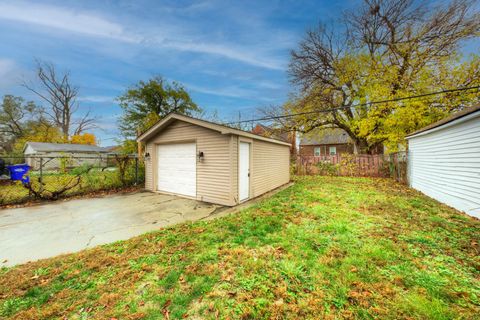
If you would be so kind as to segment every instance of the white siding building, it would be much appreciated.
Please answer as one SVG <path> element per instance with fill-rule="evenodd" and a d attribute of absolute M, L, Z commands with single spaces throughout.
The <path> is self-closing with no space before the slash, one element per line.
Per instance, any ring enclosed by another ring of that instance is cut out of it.
<path fill-rule="evenodd" d="M 466 109 L 407 136 L 409 147 L 409 180 L 410 186 L 439 201 L 475 217 L 480 218 L 480 105 Z"/>
<path fill-rule="evenodd" d="M 40 162 L 42 162 L 42 170 L 55 170 L 65 166 L 70 168 L 77 167 L 86 164 L 96 166 L 107 166 L 107 156 L 110 152 L 105 148 L 97 146 L 77 144 L 46 143 L 38 142 L 27 142 L 24 147 L 24 154 L 26 163 L 34 170 L 40 170 Z"/>

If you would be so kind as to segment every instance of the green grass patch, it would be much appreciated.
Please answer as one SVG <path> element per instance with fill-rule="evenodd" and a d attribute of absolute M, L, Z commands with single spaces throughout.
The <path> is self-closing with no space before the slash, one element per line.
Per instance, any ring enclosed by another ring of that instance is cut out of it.
<path fill-rule="evenodd" d="M 212 221 L 183 224 L 153 232 L 133 239 L 91 249 L 79 253 L 0 270 L 0 318 L 145 319 L 180 319 L 184 318 L 209 319 L 295 319 L 299 318 L 358 319 L 475 319 L 480 313 L 480 260 L 479 256 L 480 222 L 390 180 L 340 177 L 298 177 L 295 185 L 239 213 Z"/>

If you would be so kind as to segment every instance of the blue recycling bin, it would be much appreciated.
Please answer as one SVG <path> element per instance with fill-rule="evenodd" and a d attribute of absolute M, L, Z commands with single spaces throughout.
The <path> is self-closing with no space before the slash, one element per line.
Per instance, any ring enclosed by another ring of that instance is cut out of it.
<path fill-rule="evenodd" d="M 18 164 L 16 165 L 8 165 L 7 168 L 10 172 L 10 179 L 13 181 L 20 181 L 25 184 L 29 183 L 30 181 L 29 177 L 25 175 L 29 172 L 30 166 L 26 164 Z"/>

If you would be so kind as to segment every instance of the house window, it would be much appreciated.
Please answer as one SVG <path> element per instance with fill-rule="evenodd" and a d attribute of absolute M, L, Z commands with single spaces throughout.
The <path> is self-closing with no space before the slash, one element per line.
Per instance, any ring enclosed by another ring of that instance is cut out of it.
<path fill-rule="evenodd" d="M 329 154 L 332 155 L 336 155 L 336 147 L 329 147 Z"/>
<path fill-rule="evenodd" d="M 315 147 L 314 150 L 314 156 L 320 156 L 320 147 Z"/>

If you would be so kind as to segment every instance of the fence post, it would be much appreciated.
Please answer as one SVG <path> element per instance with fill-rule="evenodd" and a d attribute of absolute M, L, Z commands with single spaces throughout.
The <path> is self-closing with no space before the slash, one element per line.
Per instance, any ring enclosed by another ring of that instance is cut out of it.
<path fill-rule="evenodd" d="M 42 183 L 43 181 L 42 182 L 43 178 L 43 157 L 40 157 L 40 163 L 39 167 L 40 171 L 39 182 Z"/>
<path fill-rule="evenodd" d="M 395 158 L 395 162 L 397 169 L 397 179 L 395 179 L 399 182 L 401 182 L 401 172 L 400 163 L 398 155 L 398 152 L 396 152 L 394 158 Z"/>
<path fill-rule="evenodd" d="M 138 164 L 139 166 L 138 156 L 135 156 L 135 185 L 138 185 Z"/>
<path fill-rule="evenodd" d="M 40 188 L 40 192 L 43 192 L 43 157 L 40 157 L 40 174 L 39 178 Z"/>

